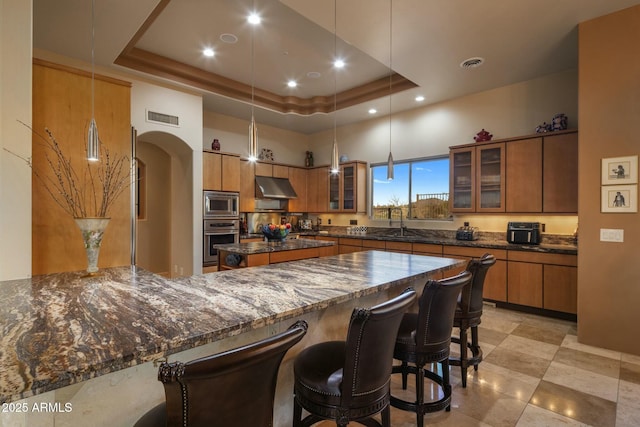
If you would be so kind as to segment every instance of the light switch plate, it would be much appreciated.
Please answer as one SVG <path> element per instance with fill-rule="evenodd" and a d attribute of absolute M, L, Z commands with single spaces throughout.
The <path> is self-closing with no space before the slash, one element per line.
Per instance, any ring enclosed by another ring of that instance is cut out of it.
<path fill-rule="evenodd" d="M 600 229 L 600 241 L 607 242 L 624 242 L 624 229 Z"/>

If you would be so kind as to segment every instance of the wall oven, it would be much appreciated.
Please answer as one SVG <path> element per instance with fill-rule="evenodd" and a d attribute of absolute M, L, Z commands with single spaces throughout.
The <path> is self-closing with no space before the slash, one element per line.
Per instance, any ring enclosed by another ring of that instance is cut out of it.
<path fill-rule="evenodd" d="M 208 191 L 204 191 L 203 208 L 203 215 L 204 219 L 239 217 L 239 193 Z"/>
<path fill-rule="evenodd" d="M 218 262 L 218 251 L 212 246 L 219 244 L 239 243 L 240 226 L 240 222 L 238 218 L 220 218 L 218 219 L 210 219 L 204 220 L 204 233 L 203 262 L 203 266 L 215 266 Z"/>

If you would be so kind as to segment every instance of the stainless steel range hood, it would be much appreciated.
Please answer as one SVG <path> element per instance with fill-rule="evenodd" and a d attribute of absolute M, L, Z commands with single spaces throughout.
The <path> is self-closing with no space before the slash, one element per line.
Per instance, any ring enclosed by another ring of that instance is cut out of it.
<path fill-rule="evenodd" d="M 256 198 L 279 199 L 287 199 L 298 198 L 290 182 L 287 178 L 280 178 L 264 176 L 255 176 L 256 184 Z"/>

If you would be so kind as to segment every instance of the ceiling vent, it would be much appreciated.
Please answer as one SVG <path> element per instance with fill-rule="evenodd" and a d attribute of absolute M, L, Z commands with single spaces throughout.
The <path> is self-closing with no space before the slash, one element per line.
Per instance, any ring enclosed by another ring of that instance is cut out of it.
<path fill-rule="evenodd" d="M 177 116 L 170 115 L 147 110 L 147 113 L 146 117 L 148 123 L 149 122 L 166 125 L 177 127 L 179 127 L 179 117 Z"/>
<path fill-rule="evenodd" d="M 460 67 L 464 69 L 467 69 L 476 68 L 480 66 L 484 63 L 484 58 L 478 57 L 474 57 L 466 60 L 461 63 L 460 62 Z"/>

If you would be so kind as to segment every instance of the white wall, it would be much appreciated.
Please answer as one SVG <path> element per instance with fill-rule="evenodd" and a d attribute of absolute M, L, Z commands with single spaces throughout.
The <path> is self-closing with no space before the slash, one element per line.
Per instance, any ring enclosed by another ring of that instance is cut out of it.
<path fill-rule="evenodd" d="M 211 112 L 205 111 L 204 116 L 203 149 L 211 149 L 212 139 L 217 138 L 221 144 L 221 151 L 239 154 L 244 158 L 248 157 L 249 122 L 247 121 Z M 309 143 L 309 136 L 302 134 L 257 123 L 259 146 L 259 151 L 263 148 L 267 148 L 273 151 L 275 162 L 293 165 L 304 166 L 306 153 Z"/>
<path fill-rule="evenodd" d="M 24 278 L 31 276 L 31 169 L 21 160 L 4 151 L 7 149 L 26 158 L 31 156 L 31 132 L 16 120 L 31 124 L 32 97 L 32 1 L 0 0 L 0 280 Z"/>
<path fill-rule="evenodd" d="M 146 142 L 157 143 L 156 138 L 160 138 L 161 148 L 172 155 L 172 228 L 171 237 L 172 247 L 171 262 L 178 275 L 188 275 L 200 273 L 202 269 L 202 161 L 203 121 L 202 100 L 200 96 L 174 90 L 131 78 L 133 84 L 131 106 L 133 126 L 137 129 L 139 135 L 147 135 Z M 180 127 L 175 127 L 146 121 L 146 110 L 180 117 Z M 174 137 L 163 138 L 158 133 L 163 133 Z M 148 135 L 156 135 L 152 141 Z"/>

